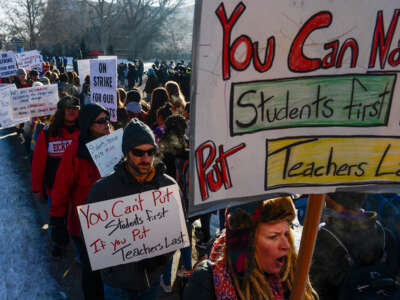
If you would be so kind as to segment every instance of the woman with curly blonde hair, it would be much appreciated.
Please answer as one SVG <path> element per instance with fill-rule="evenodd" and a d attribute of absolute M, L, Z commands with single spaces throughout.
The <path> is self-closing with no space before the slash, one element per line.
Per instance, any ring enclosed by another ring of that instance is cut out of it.
<path fill-rule="evenodd" d="M 179 114 L 183 114 L 186 105 L 186 101 L 184 96 L 177 82 L 173 81 L 168 81 L 165 83 L 165 87 L 168 93 L 169 101 L 172 106 L 172 110 L 174 115 Z"/>
<path fill-rule="evenodd" d="M 200 264 L 193 273 L 185 290 L 185 299 L 250 300 L 280 300 L 289 299 L 293 288 L 294 274 L 297 258 L 297 254 L 294 244 L 293 236 L 289 227 L 295 216 L 295 210 L 291 197 L 280 197 L 259 202 L 243 205 L 229 209 L 226 231 L 215 241 L 211 252 L 210 259 Z M 312 288 L 309 280 L 307 279 L 304 295 L 304 300 L 311 300 L 318 299 L 318 295 Z"/>

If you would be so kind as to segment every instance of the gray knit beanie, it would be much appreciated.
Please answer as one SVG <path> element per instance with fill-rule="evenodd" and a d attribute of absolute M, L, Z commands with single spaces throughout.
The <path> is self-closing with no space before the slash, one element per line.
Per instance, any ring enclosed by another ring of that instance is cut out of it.
<path fill-rule="evenodd" d="M 149 144 L 157 147 L 154 135 L 150 127 L 145 124 L 138 119 L 134 117 L 127 125 L 124 130 L 123 134 L 122 143 L 122 150 L 125 156 L 129 150 L 137 146 L 145 144 Z"/>

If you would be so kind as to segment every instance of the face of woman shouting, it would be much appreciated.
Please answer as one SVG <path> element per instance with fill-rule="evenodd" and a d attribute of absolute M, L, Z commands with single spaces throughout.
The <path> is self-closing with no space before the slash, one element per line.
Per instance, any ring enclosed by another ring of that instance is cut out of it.
<path fill-rule="evenodd" d="M 256 234 L 256 244 L 255 248 L 256 252 L 256 257 L 261 269 L 268 274 L 279 274 L 286 262 L 291 246 L 289 239 L 290 230 L 288 222 L 284 221 L 274 223 L 259 223 Z"/>

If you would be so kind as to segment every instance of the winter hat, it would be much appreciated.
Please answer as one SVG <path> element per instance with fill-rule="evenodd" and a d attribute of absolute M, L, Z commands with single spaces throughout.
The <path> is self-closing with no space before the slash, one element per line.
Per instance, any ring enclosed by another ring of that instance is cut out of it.
<path fill-rule="evenodd" d="M 148 126 L 136 118 L 133 118 L 127 125 L 124 130 L 123 134 L 122 143 L 122 150 L 125 156 L 129 150 L 137 146 L 145 144 L 149 144 L 157 147 L 154 134 L 153 133 L 149 126 Z"/>
<path fill-rule="evenodd" d="M 230 261 L 232 271 L 238 276 L 248 276 L 254 267 L 255 245 L 255 235 L 258 223 L 273 223 L 283 221 L 292 222 L 296 215 L 293 200 L 289 197 L 277 197 L 279 198 L 268 199 L 261 202 L 255 202 L 234 207 L 228 210 L 229 216 L 227 221 L 226 236 L 226 254 Z"/>
<path fill-rule="evenodd" d="M 18 69 L 16 73 L 17 75 L 17 76 L 21 74 L 27 75 L 26 71 L 24 70 L 26 69 L 21 68 L 19 69 Z"/>
<path fill-rule="evenodd" d="M 36 81 L 32 83 L 32 87 L 39 87 L 43 86 L 43 83 L 39 82 L 40 81 Z"/>
<path fill-rule="evenodd" d="M 71 96 L 65 96 L 61 98 L 57 104 L 57 110 L 64 110 L 67 108 L 78 108 L 79 110 L 80 106 L 79 99 L 75 97 Z"/>
<path fill-rule="evenodd" d="M 46 77 L 42 77 L 38 80 L 44 85 L 49 85 L 50 83 L 49 79 Z"/>
<path fill-rule="evenodd" d="M 329 193 L 327 194 L 332 200 L 341 205 L 346 209 L 357 211 L 364 207 L 366 200 L 366 194 L 364 193 L 350 192 L 337 192 L 333 193 Z"/>
<path fill-rule="evenodd" d="M 131 89 L 133 90 L 128 91 L 126 99 L 126 103 L 133 102 L 140 102 L 141 98 L 141 94 L 140 94 L 139 90 L 135 89 Z"/>
<path fill-rule="evenodd" d="M 92 140 L 90 136 L 89 129 L 99 114 L 103 112 L 109 116 L 109 112 L 102 106 L 94 103 L 86 104 L 80 111 L 79 116 L 79 126 L 80 130 L 79 141 L 79 146 L 77 156 L 87 160 L 92 160 L 90 155 L 87 149 L 86 144 Z"/>

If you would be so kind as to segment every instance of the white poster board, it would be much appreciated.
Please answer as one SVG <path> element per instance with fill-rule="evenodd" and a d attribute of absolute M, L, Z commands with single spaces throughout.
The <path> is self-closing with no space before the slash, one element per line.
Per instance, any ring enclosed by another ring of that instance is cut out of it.
<path fill-rule="evenodd" d="M 54 114 L 57 108 L 57 104 L 59 100 L 58 89 L 57 84 L 53 84 L 51 85 L 47 85 L 36 87 L 12 90 L 11 93 L 11 119 L 16 120 L 23 118 L 40 117 Z"/>
<path fill-rule="evenodd" d="M 189 240 L 180 198 L 179 188 L 176 184 L 166 187 L 120 198 L 84 205 L 77 207 L 81 226 L 92 269 L 97 270 L 118 265 L 134 262 L 172 252 L 178 249 L 189 246 Z"/>
<path fill-rule="evenodd" d="M 241 203 L 265 199 L 267 195 L 282 193 L 310 194 L 332 192 L 338 189 L 372 191 L 400 191 L 400 175 L 398 163 L 400 159 L 400 88 L 397 82 L 400 69 L 399 27 L 400 7 L 398 0 L 376 1 L 317 0 L 303 1 L 281 0 L 207 1 L 196 1 L 191 103 L 192 142 L 191 147 L 191 190 L 190 213 L 195 214 Z"/>
<path fill-rule="evenodd" d="M 123 130 L 122 128 L 115 131 L 108 135 L 103 136 L 88 143 L 86 145 L 98 169 L 101 176 L 102 177 L 106 176 L 110 174 L 114 171 L 114 166 L 120 161 L 123 156 L 122 149 L 122 142 Z"/>
<path fill-rule="evenodd" d="M 54 114 L 57 108 L 57 104 L 59 100 L 58 89 L 57 83 L 50 85 L 46 85 L 38 87 L 34 87 L 27 89 L 29 93 L 30 111 L 30 117 L 39 117 Z"/>
<path fill-rule="evenodd" d="M 0 53 L 0 78 L 5 78 L 11 76 L 15 76 L 17 70 L 16 66 L 16 62 L 14 52 L 10 51 L 6 51 L 8 52 L 4 52 Z"/>
<path fill-rule="evenodd" d="M 82 60 L 77 60 L 78 72 L 80 80 L 81 86 L 83 86 L 85 77 L 88 75 L 90 75 L 90 59 L 86 59 Z"/>
<path fill-rule="evenodd" d="M 15 85 L 11 85 L 1 86 L 0 87 L 0 128 L 7 128 L 12 127 L 20 123 L 24 123 L 25 122 L 29 120 L 27 118 L 14 120 L 11 117 L 12 108 L 11 107 L 11 92 L 16 89 Z"/>
<path fill-rule="evenodd" d="M 91 102 L 94 103 L 100 104 L 106 108 L 109 112 L 111 121 L 117 121 L 117 59 L 98 60 L 90 60 L 90 78 L 91 98 Z"/>
<path fill-rule="evenodd" d="M 35 69 L 38 70 L 42 70 L 42 66 L 43 60 L 42 56 L 38 50 L 33 50 L 31 51 L 27 51 L 20 53 L 15 54 L 17 63 L 18 64 L 18 68 L 23 68 L 27 70 L 31 70 Z"/>

